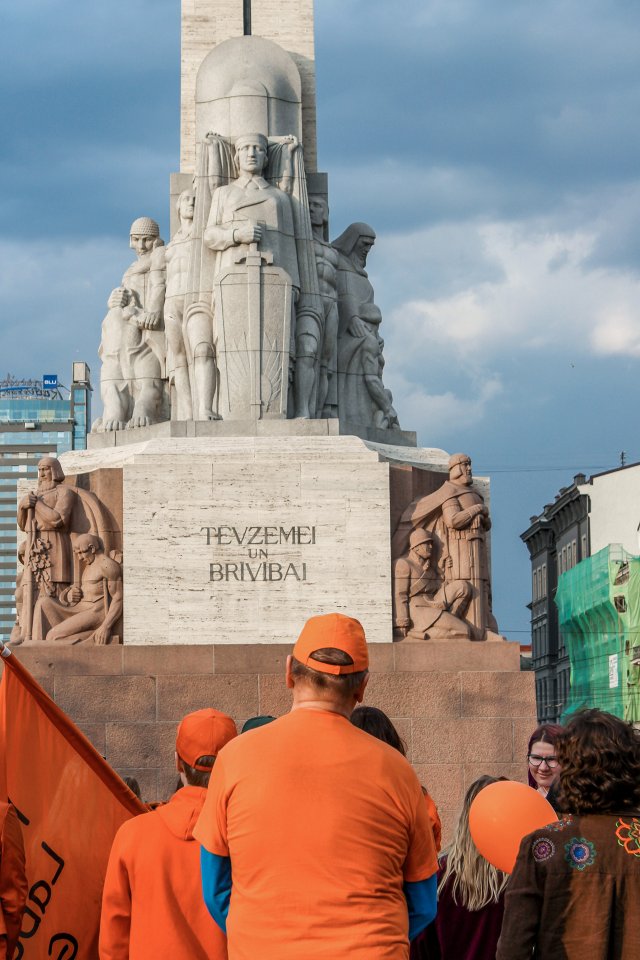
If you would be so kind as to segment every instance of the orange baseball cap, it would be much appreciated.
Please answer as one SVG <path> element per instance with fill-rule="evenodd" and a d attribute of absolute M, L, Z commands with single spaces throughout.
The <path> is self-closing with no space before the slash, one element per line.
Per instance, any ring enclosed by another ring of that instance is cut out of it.
<path fill-rule="evenodd" d="M 237 728 L 232 718 L 221 712 L 212 708 L 206 708 L 187 714 L 181 721 L 178 728 L 176 740 L 176 751 L 179 757 L 190 766 L 198 770 L 209 770 L 210 767 L 197 764 L 197 760 L 203 756 L 217 756 L 218 752 L 229 741 L 237 736 Z"/>
<path fill-rule="evenodd" d="M 316 671 L 336 675 L 346 675 L 363 671 L 368 669 L 369 659 L 364 629 L 358 620 L 339 613 L 313 616 L 306 622 L 293 649 L 293 656 L 302 664 Z M 325 663 L 312 659 L 311 654 L 322 648 L 334 648 L 342 651 L 352 657 L 353 663 L 346 665 L 337 665 Z"/>

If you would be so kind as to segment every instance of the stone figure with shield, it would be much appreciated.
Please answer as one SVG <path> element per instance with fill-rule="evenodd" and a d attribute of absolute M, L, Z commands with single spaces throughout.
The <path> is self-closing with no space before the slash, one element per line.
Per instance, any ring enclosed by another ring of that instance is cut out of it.
<path fill-rule="evenodd" d="M 196 206 L 189 292 L 185 305 L 185 330 L 191 356 L 196 419 L 255 420 L 272 417 L 316 416 L 318 361 L 323 329 L 323 309 L 318 287 L 301 146 L 294 135 L 268 139 L 264 134 L 249 132 L 231 141 L 209 133 L 200 146 L 196 185 Z"/>

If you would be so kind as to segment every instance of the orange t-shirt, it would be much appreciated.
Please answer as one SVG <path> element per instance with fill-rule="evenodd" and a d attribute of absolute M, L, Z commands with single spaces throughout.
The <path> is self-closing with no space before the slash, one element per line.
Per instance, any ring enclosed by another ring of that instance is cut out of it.
<path fill-rule="evenodd" d="M 352 725 L 345 717 L 331 712 L 302 708 L 229 742 L 219 754 L 194 836 L 213 854 L 231 857 L 232 889 L 227 926 L 229 960 L 339 960 L 404 960 L 409 957 L 407 907 L 402 883 L 422 881 L 438 871 L 435 846 L 422 791 L 412 767 L 399 752 Z"/>

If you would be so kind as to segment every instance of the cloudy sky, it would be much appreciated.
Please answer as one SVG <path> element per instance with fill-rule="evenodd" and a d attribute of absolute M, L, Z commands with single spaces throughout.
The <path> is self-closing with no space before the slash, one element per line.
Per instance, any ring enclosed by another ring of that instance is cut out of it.
<path fill-rule="evenodd" d="M 329 172 L 333 236 L 354 220 L 367 220 L 379 233 L 368 267 L 384 317 L 388 382 L 404 427 L 417 430 L 420 444 L 470 452 L 476 472 L 491 474 L 494 527 L 494 600 L 500 627 L 514 639 L 527 640 L 530 565 L 519 536 L 529 520 L 574 474 L 616 467 L 623 449 L 629 462 L 640 459 L 637 421 L 640 364 L 640 6 L 632 0 L 412 0 L 316 0 L 319 168 Z M 4 92 L 0 176 L 0 370 L 31 377 L 56 370 L 64 381 L 72 359 L 87 359 L 98 374 L 97 349 L 106 296 L 130 261 L 127 233 L 134 215 L 153 215 L 168 233 L 168 173 L 179 168 L 180 0 L 111 0 L 105 5 L 56 0 L 23 0 L 4 9 L 0 83 Z"/>

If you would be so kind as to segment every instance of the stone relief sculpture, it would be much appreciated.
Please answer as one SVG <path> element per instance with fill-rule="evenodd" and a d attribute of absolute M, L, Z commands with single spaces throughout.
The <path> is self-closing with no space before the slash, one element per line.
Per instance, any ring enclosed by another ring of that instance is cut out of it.
<path fill-rule="evenodd" d="M 91 534 L 81 534 L 75 540 L 73 550 L 80 570 L 79 580 L 64 590 L 58 598 L 41 595 L 36 602 L 33 620 L 33 642 L 64 642 L 70 644 L 88 641 L 103 645 L 111 641 L 114 626 L 122 615 L 123 604 L 122 571 L 121 564 L 111 557 L 106 556 L 100 538 Z"/>
<path fill-rule="evenodd" d="M 411 534 L 422 529 L 430 531 L 433 541 L 442 544 L 439 561 L 447 605 L 446 609 L 469 626 L 471 640 L 485 640 L 488 632 L 497 633 L 498 628 L 491 610 L 491 596 L 486 534 L 491 525 L 488 509 L 482 497 L 473 487 L 471 460 L 466 454 L 456 454 L 449 458 L 449 480 L 433 493 L 414 500 L 404 511 L 392 540 L 392 557 L 396 558 L 394 569 L 394 597 L 399 598 L 406 592 L 407 558 L 411 559 Z M 407 618 L 405 605 L 396 626 L 404 630 L 411 615 Z M 464 596 L 459 592 L 461 583 L 469 587 Z M 424 636 L 435 636 L 427 628 Z"/>
<path fill-rule="evenodd" d="M 375 242 L 376 232 L 365 223 L 356 222 L 350 225 L 332 244 L 339 254 L 338 273 L 338 304 L 340 321 L 338 345 L 338 400 L 340 416 L 351 421 L 381 428 L 399 428 L 397 413 L 393 408 L 391 392 L 384 387 L 382 377 L 384 364 L 383 351 L 384 343 L 378 331 L 382 318 L 379 307 L 374 303 L 374 292 L 365 269 L 368 255 Z"/>
<path fill-rule="evenodd" d="M 120 534 L 109 511 L 92 492 L 66 483 L 62 466 L 56 458 L 46 456 L 38 463 L 38 488 L 21 498 L 18 508 L 18 525 L 26 534 L 17 556 L 24 566 L 16 586 L 17 619 L 11 637 L 12 644 L 58 640 L 72 643 L 91 638 L 98 643 L 108 642 L 114 626 L 122 614 L 122 585 Z M 97 584 L 99 579 L 103 606 L 98 605 Z M 85 569 L 96 561 L 91 573 Z"/>
<path fill-rule="evenodd" d="M 17 520 L 19 528 L 27 533 L 27 542 L 25 566 L 30 572 L 31 586 L 34 582 L 43 594 L 50 596 L 59 596 L 61 592 L 72 580 L 73 563 L 70 533 L 70 526 L 76 499 L 75 491 L 62 483 L 64 474 L 58 459 L 46 456 L 38 463 L 38 480 L 37 491 L 32 491 L 19 501 Z"/>
<path fill-rule="evenodd" d="M 130 245 L 136 252 L 137 259 L 125 272 L 121 285 L 113 290 L 108 299 L 108 312 L 103 321 L 99 355 L 102 361 L 101 374 L 101 396 L 104 408 L 103 416 L 93 424 L 92 431 L 111 431 L 148 425 L 168 418 L 168 404 L 163 380 L 166 355 L 163 316 L 166 280 L 165 256 L 157 222 L 147 217 L 139 217 L 131 226 Z"/>
<path fill-rule="evenodd" d="M 394 631 L 401 639 L 408 636 L 414 639 L 426 639 L 471 638 L 471 628 L 463 619 L 472 595 L 472 586 L 464 580 L 445 580 L 443 573 L 438 568 L 435 555 L 436 539 L 433 533 L 419 526 L 410 533 L 409 553 L 395 561 L 393 574 L 394 588 Z"/>
<path fill-rule="evenodd" d="M 189 355 L 184 323 L 184 304 L 188 287 L 189 269 L 196 198 L 194 189 L 190 188 L 181 193 L 176 205 L 181 226 L 164 249 L 166 269 L 166 287 L 164 309 L 164 321 L 167 343 L 167 370 L 169 381 L 173 383 L 175 395 L 175 408 L 172 412 L 172 418 L 179 420 L 193 420 L 193 403 L 190 370 L 193 358 Z"/>
<path fill-rule="evenodd" d="M 337 273 L 339 254 L 328 241 L 328 220 L 329 210 L 327 202 L 323 196 L 309 196 L 309 208 L 320 294 L 324 311 L 323 322 L 322 346 L 320 351 L 317 408 L 321 417 L 336 418 L 338 413 L 337 354 L 339 317 L 338 308 Z"/>

